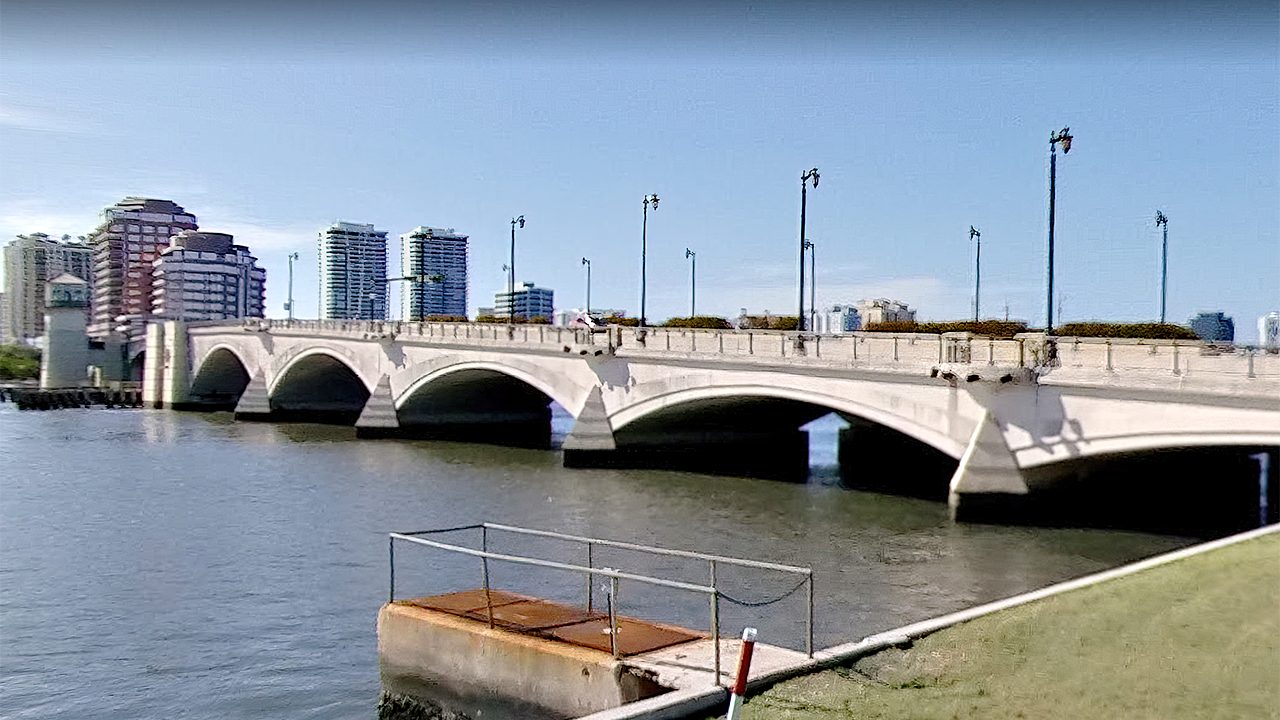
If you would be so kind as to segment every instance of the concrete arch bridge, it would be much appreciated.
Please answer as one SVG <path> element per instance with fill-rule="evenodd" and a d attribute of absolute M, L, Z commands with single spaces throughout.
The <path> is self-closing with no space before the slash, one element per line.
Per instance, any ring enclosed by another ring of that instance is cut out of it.
<path fill-rule="evenodd" d="M 562 447 L 565 466 L 655 466 L 790 479 L 804 478 L 808 468 L 806 424 L 833 411 L 851 423 L 841 436 L 840 453 L 844 473 L 923 478 L 952 497 L 1022 495 L 1053 482 L 1061 471 L 1128 454 L 1188 448 L 1231 447 L 1270 454 L 1273 475 L 1280 441 L 1280 356 L 1247 349 L 1225 350 L 1192 342 L 1048 338 L 1036 333 L 1003 340 L 958 333 L 935 335 L 861 333 L 827 336 L 771 331 L 610 328 L 608 332 L 534 325 L 330 321 L 252 321 L 152 324 L 148 329 L 143 399 L 156 407 L 234 409 L 238 418 L 353 423 L 361 436 L 433 437 L 543 447 L 550 442 L 550 402 L 559 403 L 576 420 Z"/>

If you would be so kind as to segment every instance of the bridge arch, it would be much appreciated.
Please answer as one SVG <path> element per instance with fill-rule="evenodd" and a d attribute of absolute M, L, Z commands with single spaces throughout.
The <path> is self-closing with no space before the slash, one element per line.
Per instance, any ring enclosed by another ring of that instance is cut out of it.
<path fill-rule="evenodd" d="M 339 424 L 353 424 L 367 403 L 371 393 L 371 384 L 339 354 L 326 348 L 309 348 L 294 355 L 268 382 L 268 394 L 272 416 L 280 419 Z"/>
<path fill-rule="evenodd" d="M 441 362 L 433 363 L 434 367 L 415 366 L 406 369 L 405 377 L 412 378 L 408 385 L 394 399 L 397 410 L 411 403 L 416 396 L 451 377 L 476 379 L 496 374 L 511 378 L 535 390 L 549 400 L 558 403 L 572 414 L 582 403 L 585 392 L 574 393 L 565 389 L 562 382 L 556 382 L 561 376 L 551 377 L 544 371 L 539 373 L 535 367 L 525 367 L 523 363 L 502 363 L 484 360 L 462 360 L 455 358 L 446 358 Z"/>
<path fill-rule="evenodd" d="M 408 369 L 411 382 L 395 397 L 393 402 L 400 435 L 451 439 L 530 447 L 549 447 L 551 438 L 551 403 L 558 400 L 562 405 L 571 400 L 555 382 L 541 374 L 510 364 L 484 360 L 459 362 L 454 358 L 446 357 Z"/>
<path fill-rule="evenodd" d="M 223 343 L 219 343 L 210 349 L 204 356 L 193 377 L 189 397 L 189 404 L 208 409 L 233 409 L 250 381 L 249 365 L 237 347 Z"/>
<path fill-rule="evenodd" d="M 724 407 L 729 413 L 734 403 L 755 404 L 761 399 L 772 400 L 777 408 L 795 408 L 789 411 L 802 420 L 791 427 L 796 428 L 832 411 L 846 418 L 857 417 L 883 426 L 931 447 L 953 458 L 959 458 L 965 450 L 965 444 L 958 441 L 942 428 L 923 424 L 895 412 L 890 408 L 854 399 L 779 386 L 772 386 L 753 383 L 683 389 L 662 393 L 625 407 L 609 417 L 615 433 L 626 433 L 628 427 L 638 423 L 643 427 L 666 418 L 674 418 L 702 406 Z M 815 408 L 816 413 L 800 411 L 799 407 Z M 784 414 L 779 419 L 789 423 L 792 416 Z M 965 435 L 973 430 L 971 425 Z"/>

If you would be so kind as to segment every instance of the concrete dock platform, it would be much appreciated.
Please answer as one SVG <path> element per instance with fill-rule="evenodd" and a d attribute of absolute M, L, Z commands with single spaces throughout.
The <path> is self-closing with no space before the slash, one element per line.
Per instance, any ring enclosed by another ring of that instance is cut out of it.
<path fill-rule="evenodd" d="M 719 683 L 716 675 L 715 642 L 706 634 L 666 624 L 618 617 L 618 657 L 614 656 L 609 616 L 525 595 L 496 590 L 475 590 L 387 603 L 378 616 L 379 654 L 384 676 L 404 679 L 439 688 L 449 697 L 496 695 L 515 698 L 563 716 L 574 717 L 623 708 L 638 701 L 668 694 L 692 693 L 716 698 L 733 679 L 741 649 L 740 639 L 720 639 Z M 753 654 L 752 677 L 790 671 L 813 662 L 803 653 L 758 643 Z"/>

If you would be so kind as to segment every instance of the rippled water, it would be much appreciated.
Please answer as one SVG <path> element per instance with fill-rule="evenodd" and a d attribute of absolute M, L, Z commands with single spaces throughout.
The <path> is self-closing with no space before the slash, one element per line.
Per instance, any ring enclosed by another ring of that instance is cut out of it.
<path fill-rule="evenodd" d="M 0 405 L 0 716 L 8 718 L 373 718 L 379 690 L 374 620 L 387 595 L 387 533 L 486 521 L 815 567 L 817 592 L 817 646 L 823 647 L 1185 545 L 1189 539 L 1132 533 L 952 524 L 939 503 L 844 490 L 831 481 L 831 468 L 815 467 L 815 482 L 801 485 L 660 471 L 564 470 L 556 453 L 451 443 L 357 440 L 349 427 L 234 423 L 229 415 L 102 409 L 20 413 Z M 478 568 L 444 556 L 399 557 L 397 583 L 409 595 L 478 586 Z M 803 647 L 803 594 L 761 611 L 725 606 L 722 628 L 732 635 L 747 623 L 761 627 L 761 641 Z M 703 600 L 631 586 L 620 593 L 623 612 L 705 629 L 708 612 Z M 495 584 L 550 596 L 579 597 L 583 581 L 522 569 L 495 570 Z M 742 600 L 761 600 L 786 592 L 792 579 L 725 572 L 720 577 Z M 617 559 L 644 571 L 703 581 L 707 570 L 666 560 Z M 833 450 L 815 448 L 816 464 L 834 462 Z M 834 428 L 819 425 L 814 436 L 834 438 Z"/>

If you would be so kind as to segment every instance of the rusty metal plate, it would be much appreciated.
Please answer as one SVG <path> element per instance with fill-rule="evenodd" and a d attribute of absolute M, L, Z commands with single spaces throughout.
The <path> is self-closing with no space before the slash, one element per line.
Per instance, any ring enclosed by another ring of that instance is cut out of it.
<path fill-rule="evenodd" d="M 621 655 L 632 655 L 702 638 L 702 635 L 686 630 L 669 626 L 659 626 L 633 619 L 618 618 L 618 637 Z M 611 652 L 609 619 L 605 617 L 549 630 L 544 634 L 566 642 L 607 652 Z"/>
<path fill-rule="evenodd" d="M 547 629 L 575 623 L 579 623 L 601 617 L 599 613 L 589 613 L 584 610 L 542 600 L 526 600 L 493 607 L 493 623 L 504 628 L 527 632 Z M 466 613 L 467 616 L 488 623 L 487 608 L 482 607 L 474 611 Z"/>
<path fill-rule="evenodd" d="M 477 611 L 484 612 L 488 606 L 486 592 L 482 589 L 412 599 L 404 602 L 409 604 L 459 615 L 464 615 Z M 498 590 L 491 590 L 488 595 L 495 607 L 512 603 L 537 599 L 529 596 Z"/>

